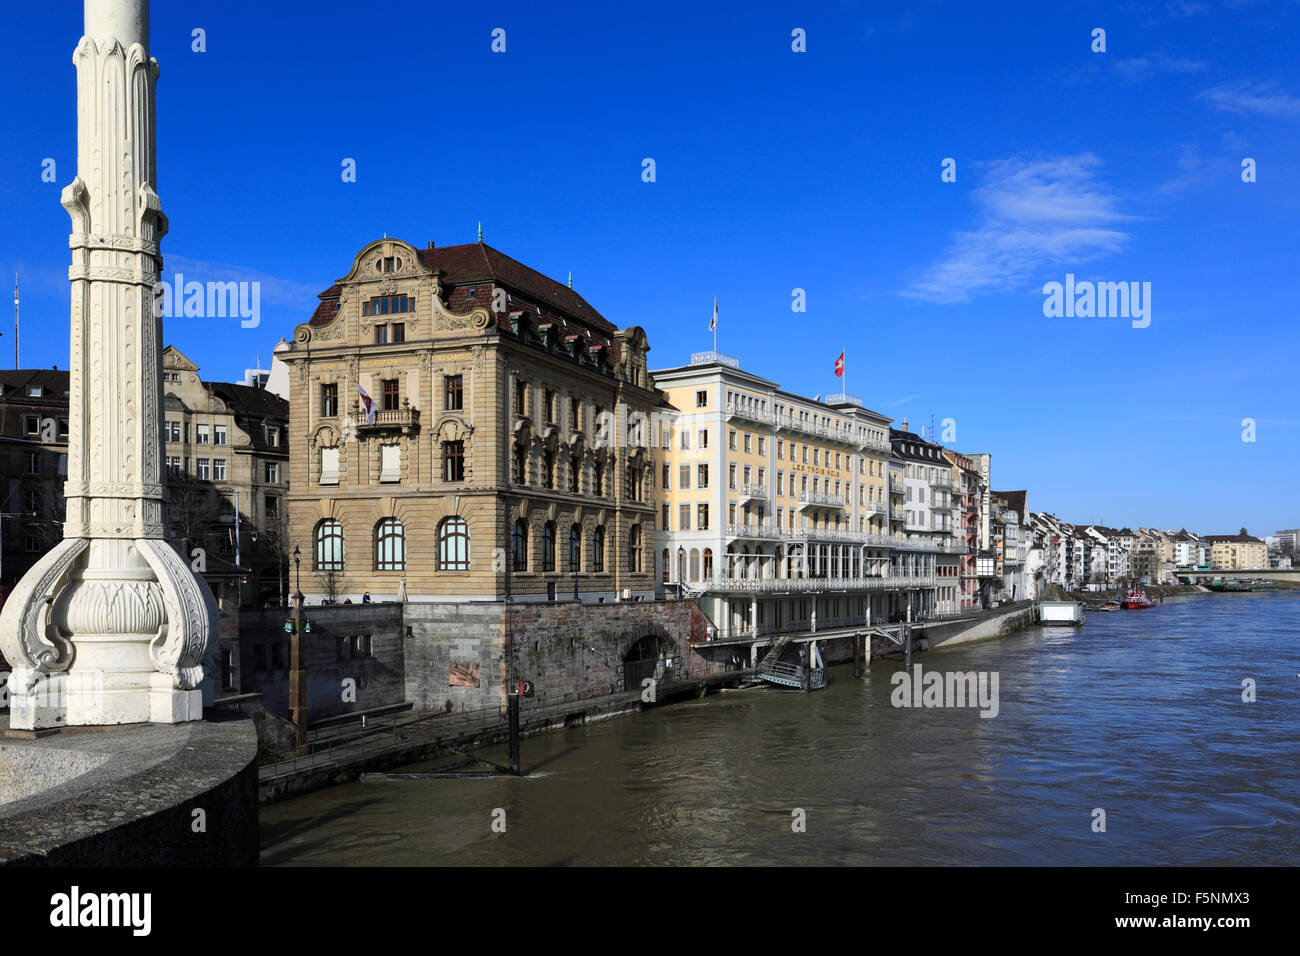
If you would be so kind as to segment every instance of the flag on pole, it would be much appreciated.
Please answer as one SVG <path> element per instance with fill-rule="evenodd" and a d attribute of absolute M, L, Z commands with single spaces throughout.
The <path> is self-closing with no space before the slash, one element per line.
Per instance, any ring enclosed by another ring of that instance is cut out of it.
<path fill-rule="evenodd" d="M 357 387 L 366 417 L 366 423 L 370 425 L 374 424 L 376 408 L 373 400 L 358 382 Z"/>
<path fill-rule="evenodd" d="M 709 327 L 710 331 L 716 331 L 718 310 L 717 307 L 717 298 L 715 294 L 715 300 L 713 313 Z"/>
<path fill-rule="evenodd" d="M 834 366 L 834 370 L 836 377 L 842 377 L 845 370 L 845 353 L 842 351 L 839 357 L 835 361 Z"/>

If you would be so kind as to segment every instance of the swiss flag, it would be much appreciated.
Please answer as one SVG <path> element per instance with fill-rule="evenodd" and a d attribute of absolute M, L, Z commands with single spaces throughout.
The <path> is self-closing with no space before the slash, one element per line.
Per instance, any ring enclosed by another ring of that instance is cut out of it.
<path fill-rule="evenodd" d="M 840 356 L 835 360 L 834 369 L 836 377 L 842 377 L 844 372 L 845 353 L 841 352 Z"/>

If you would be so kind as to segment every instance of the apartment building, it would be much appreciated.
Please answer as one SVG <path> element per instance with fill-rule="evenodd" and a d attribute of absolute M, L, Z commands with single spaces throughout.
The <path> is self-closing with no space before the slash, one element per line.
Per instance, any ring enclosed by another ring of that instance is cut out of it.
<path fill-rule="evenodd" d="M 1244 528 L 1242 533 L 1231 535 L 1204 535 L 1204 541 L 1210 548 L 1210 566 L 1217 570 L 1233 570 L 1262 569 L 1268 567 L 1267 547 L 1263 539 L 1244 533 Z"/>
<path fill-rule="evenodd" d="M 290 371 L 292 453 L 291 537 L 303 560 L 303 589 L 310 601 L 377 600 L 545 600 L 576 595 L 584 602 L 648 599 L 655 595 L 652 424 L 664 407 L 646 372 L 647 338 L 639 326 L 619 330 L 578 293 L 483 243 L 418 249 L 398 239 L 384 238 L 361 247 L 345 275 L 322 293 L 313 317 L 296 328 L 292 348 L 275 353 Z"/>

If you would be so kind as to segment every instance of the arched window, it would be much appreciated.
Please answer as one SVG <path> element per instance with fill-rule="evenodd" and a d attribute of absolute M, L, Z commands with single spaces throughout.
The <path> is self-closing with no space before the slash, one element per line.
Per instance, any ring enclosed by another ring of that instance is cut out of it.
<path fill-rule="evenodd" d="M 446 518 L 438 525 L 438 569 L 444 571 L 466 571 L 470 569 L 469 558 L 470 552 L 469 547 L 470 543 L 468 525 L 464 518 L 455 516 Z"/>
<path fill-rule="evenodd" d="M 401 571 L 405 569 L 405 543 L 404 528 L 401 521 L 395 518 L 384 518 L 375 527 L 375 571 Z"/>
<path fill-rule="evenodd" d="M 569 540 L 569 570 L 573 572 L 581 571 L 581 530 L 580 525 L 576 524 L 571 525 Z"/>
<path fill-rule="evenodd" d="M 689 553 L 690 566 L 689 579 L 692 581 L 698 581 L 700 573 L 700 550 L 692 548 Z"/>
<path fill-rule="evenodd" d="M 661 558 L 662 562 L 662 579 L 663 583 L 669 583 L 670 575 L 670 554 L 669 550 L 665 548 L 662 552 Z"/>
<path fill-rule="evenodd" d="M 628 542 L 628 552 L 627 571 L 632 572 L 639 572 L 641 568 L 641 530 L 639 524 L 635 524 L 629 529 Z"/>
<path fill-rule="evenodd" d="M 703 552 L 703 578 L 707 580 L 711 579 L 713 575 L 713 555 L 712 550 L 706 548 Z"/>
<path fill-rule="evenodd" d="M 599 573 L 604 572 L 605 558 L 605 530 L 602 526 L 598 526 L 593 530 L 592 551 L 592 571 Z"/>
<path fill-rule="evenodd" d="M 343 571 L 344 549 L 342 524 L 335 519 L 327 518 L 318 523 L 315 530 L 315 571 Z"/>
<path fill-rule="evenodd" d="M 555 572 L 555 526 L 553 522 L 548 522 L 543 526 L 542 541 L 542 550 L 543 572 Z"/>
<path fill-rule="evenodd" d="M 518 572 L 527 571 L 527 528 L 523 520 L 519 519 L 515 523 L 512 535 L 512 549 L 513 563 L 512 570 Z"/>

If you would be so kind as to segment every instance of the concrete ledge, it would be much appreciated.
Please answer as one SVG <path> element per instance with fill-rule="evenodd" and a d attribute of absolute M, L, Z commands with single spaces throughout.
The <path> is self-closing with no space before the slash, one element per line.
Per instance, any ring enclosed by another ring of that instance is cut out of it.
<path fill-rule="evenodd" d="M 257 736 L 251 721 L 242 716 L 176 725 L 140 724 L 101 728 L 66 728 L 56 735 L 33 740 L 0 739 L 0 820 L 0 865 L 39 866 L 207 866 L 256 865 L 260 849 L 257 810 Z"/>

